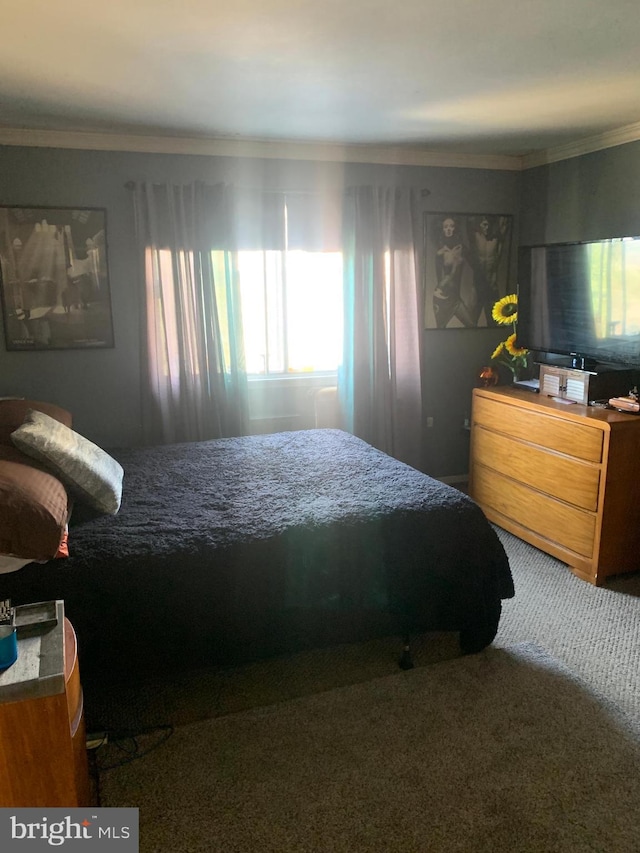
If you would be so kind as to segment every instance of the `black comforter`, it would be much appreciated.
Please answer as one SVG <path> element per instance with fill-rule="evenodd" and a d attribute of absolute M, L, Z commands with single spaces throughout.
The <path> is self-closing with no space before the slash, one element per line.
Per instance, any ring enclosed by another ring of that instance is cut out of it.
<path fill-rule="evenodd" d="M 465 495 L 385 455 L 355 437 L 338 430 L 309 430 L 112 452 L 125 469 L 122 507 L 116 516 L 91 517 L 76 507 L 69 536 L 70 557 L 0 577 L 0 593 L 17 603 L 62 598 L 78 636 L 82 671 L 86 677 L 103 669 L 235 662 L 302 648 L 393 633 L 429 630 L 460 630 L 464 651 L 480 649 L 494 638 L 502 600 L 514 594 L 507 558 L 497 535 L 475 503 Z"/>

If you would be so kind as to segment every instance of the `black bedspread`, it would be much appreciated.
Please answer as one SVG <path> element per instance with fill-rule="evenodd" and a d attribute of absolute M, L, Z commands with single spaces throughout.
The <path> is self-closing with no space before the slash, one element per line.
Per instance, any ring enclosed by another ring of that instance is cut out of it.
<path fill-rule="evenodd" d="M 306 647 L 404 631 L 440 629 L 460 630 L 469 652 L 493 640 L 500 612 L 500 600 L 513 596 L 512 578 L 502 544 L 477 505 L 465 495 L 393 459 L 340 430 L 311 430 L 195 443 L 111 451 L 125 469 L 122 509 L 116 516 L 89 517 L 79 507 L 74 510 L 69 539 L 70 557 L 0 577 L 0 592 L 17 603 L 63 597 L 78 636 L 82 669 L 86 676 L 102 669 L 234 662 Z"/>

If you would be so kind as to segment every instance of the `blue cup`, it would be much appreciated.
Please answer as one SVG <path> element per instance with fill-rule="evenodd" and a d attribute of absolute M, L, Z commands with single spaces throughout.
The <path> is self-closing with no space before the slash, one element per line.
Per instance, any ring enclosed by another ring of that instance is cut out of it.
<path fill-rule="evenodd" d="M 0 626 L 0 671 L 5 670 L 16 662 L 18 650 L 17 643 L 17 633 L 15 627 L 7 626 Z"/>

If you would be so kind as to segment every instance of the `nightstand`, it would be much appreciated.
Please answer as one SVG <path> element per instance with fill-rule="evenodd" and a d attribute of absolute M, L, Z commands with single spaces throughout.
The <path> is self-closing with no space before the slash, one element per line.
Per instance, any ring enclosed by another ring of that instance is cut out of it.
<path fill-rule="evenodd" d="M 82 696 L 75 633 L 71 624 L 64 615 L 64 602 L 53 602 L 55 623 L 18 633 L 18 658 L 15 664 L 0 674 L 0 807 L 74 807 L 90 805 L 91 801 Z"/>

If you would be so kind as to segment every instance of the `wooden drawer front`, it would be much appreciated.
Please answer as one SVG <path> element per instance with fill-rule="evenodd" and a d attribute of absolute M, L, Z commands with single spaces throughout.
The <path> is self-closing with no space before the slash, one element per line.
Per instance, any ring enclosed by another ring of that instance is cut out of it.
<path fill-rule="evenodd" d="M 505 475 L 554 497 L 586 510 L 593 511 L 597 510 L 600 473 L 599 468 L 569 457 L 557 455 L 540 448 L 476 426 L 474 430 L 474 460 Z"/>
<path fill-rule="evenodd" d="M 584 460 L 598 463 L 602 461 L 603 441 L 603 431 L 600 429 L 510 405 L 493 401 L 478 396 L 474 397 L 473 418 L 475 423 L 510 435 Z"/>
<path fill-rule="evenodd" d="M 498 512 L 537 534 L 589 559 L 593 557 L 593 552 L 596 521 L 595 516 L 547 497 L 478 464 L 473 470 L 473 497 L 480 505 Z"/>

